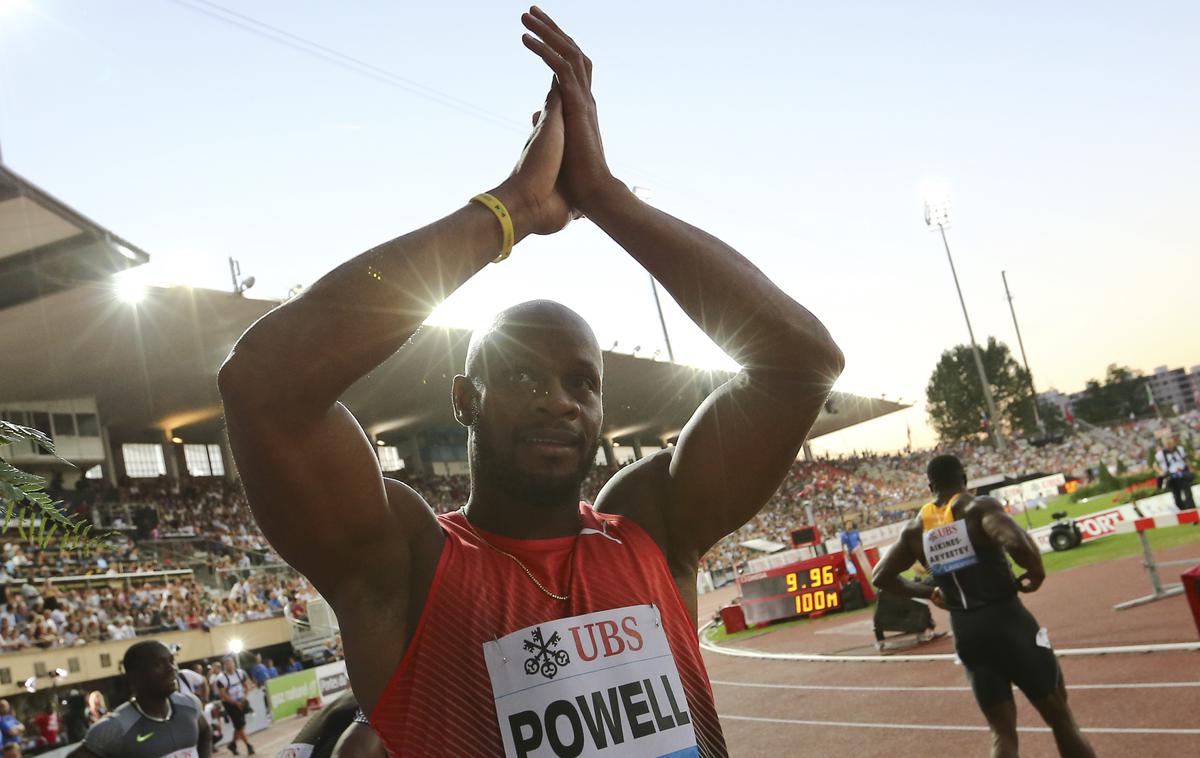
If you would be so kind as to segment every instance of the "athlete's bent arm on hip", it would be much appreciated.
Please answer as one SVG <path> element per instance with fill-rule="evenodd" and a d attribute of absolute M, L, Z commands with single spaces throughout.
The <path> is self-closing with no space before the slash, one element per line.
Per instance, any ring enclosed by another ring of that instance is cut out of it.
<path fill-rule="evenodd" d="M 693 321 L 743 368 L 705 400 L 680 434 L 678 444 L 621 471 L 596 500 L 599 511 L 609 506 L 634 513 L 665 551 L 682 590 L 691 584 L 689 603 L 694 614 L 695 571 L 702 553 L 757 514 L 787 474 L 843 365 L 843 356 L 820 321 L 771 282 L 756 266 L 720 240 L 639 200 L 611 174 L 605 159 L 591 85 L 593 64 L 547 14 L 535 8 L 521 19 L 529 31 L 523 42 L 553 69 L 562 96 L 566 137 L 561 184 L 570 203 L 611 237 L 661 283 Z M 630 501 L 646 504 L 630 509 Z"/>
<path fill-rule="evenodd" d="M 887 552 L 873 570 L 872 583 L 882 591 L 890 592 L 903 597 L 928 599 L 936 605 L 944 608 L 940 590 L 929 584 L 914 582 L 900 575 L 921 559 L 919 551 L 914 549 L 914 540 L 920 541 L 920 526 L 918 521 L 912 521 L 903 531 L 897 541 Z"/>

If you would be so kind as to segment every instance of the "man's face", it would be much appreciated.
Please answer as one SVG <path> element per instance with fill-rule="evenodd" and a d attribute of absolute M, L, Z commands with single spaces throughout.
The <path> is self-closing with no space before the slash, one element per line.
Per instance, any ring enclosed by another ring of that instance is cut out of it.
<path fill-rule="evenodd" d="M 233 660 L 225 659 L 222 664 L 224 672 L 232 675 L 235 671 L 235 665 Z"/>
<path fill-rule="evenodd" d="M 144 654 L 145 657 L 138 672 L 131 682 L 135 690 L 145 692 L 160 697 L 166 697 L 171 693 L 177 690 L 177 669 L 174 658 L 174 654 L 164 645 L 159 645 L 152 650 Z"/>
<path fill-rule="evenodd" d="M 498 329 L 485 348 L 482 375 L 471 378 L 474 395 L 467 411 L 474 414 L 471 457 L 482 479 L 536 505 L 554 506 L 578 497 L 579 489 L 595 457 L 603 415 L 601 392 L 602 370 L 600 352 L 589 329 L 571 322 L 555 322 L 548 326 L 511 326 Z"/>

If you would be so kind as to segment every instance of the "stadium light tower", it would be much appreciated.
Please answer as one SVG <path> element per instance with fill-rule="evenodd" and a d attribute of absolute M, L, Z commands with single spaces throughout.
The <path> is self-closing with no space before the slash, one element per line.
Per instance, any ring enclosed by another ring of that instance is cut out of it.
<path fill-rule="evenodd" d="M 1008 302 L 1023 362 L 1025 366 L 1029 380 L 1033 404 L 1033 412 L 1035 423 L 1041 433 L 1045 436 L 1045 431 L 1038 408 L 1038 399 L 1023 343 L 1013 304 L 1013 298 L 1010 292 L 1007 280 L 1006 271 L 1002 270 L 1002 278 L 1004 283 L 1006 298 Z"/>
<path fill-rule="evenodd" d="M 228 257 L 233 288 L 233 293 L 240 296 L 244 294 L 247 290 L 253 287 L 256 282 L 255 276 L 250 276 L 245 278 L 241 278 L 241 271 L 240 262 L 231 256 Z"/>
<path fill-rule="evenodd" d="M 978 371 L 989 416 L 989 433 L 997 449 L 1002 451 L 1006 448 L 1005 440 L 999 429 L 999 420 L 990 386 L 985 371 L 980 351 L 976 342 L 948 243 L 945 230 L 949 225 L 949 210 L 947 200 L 943 197 L 939 198 L 927 197 L 924 203 L 924 219 L 931 230 L 936 227 L 941 236 L 968 331 L 975 363 Z"/>
<path fill-rule="evenodd" d="M 653 296 L 659 318 L 668 357 L 671 363 L 675 363 L 675 359 L 664 317 L 656 282 L 652 274 L 650 274 L 650 278 Z M 651 191 L 645 187 L 635 186 L 631 188 L 634 195 L 643 201 L 648 203 L 652 196 Z"/>

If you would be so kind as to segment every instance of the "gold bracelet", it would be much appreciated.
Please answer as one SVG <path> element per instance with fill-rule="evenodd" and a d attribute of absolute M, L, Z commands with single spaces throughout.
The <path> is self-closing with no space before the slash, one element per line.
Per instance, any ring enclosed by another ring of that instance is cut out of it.
<path fill-rule="evenodd" d="M 510 254 L 515 242 L 515 233 L 510 213 L 501 201 L 493 195 L 486 193 L 481 193 L 471 198 L 472 202 L 477 202 L 492 211 L 499 220 L 502 230 L 503 243 L 501 251 L 491 262 L 498 263 L 506 259 Z"/>

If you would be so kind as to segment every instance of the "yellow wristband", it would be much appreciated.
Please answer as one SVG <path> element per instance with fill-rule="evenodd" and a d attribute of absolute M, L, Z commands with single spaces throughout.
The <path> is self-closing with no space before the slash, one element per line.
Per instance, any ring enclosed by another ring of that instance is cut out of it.
<path fill-rule="evenodd" d="M 471 198 L 472 202 L 477 202 L 489 209 L 495 214 L 501 224 L 503 241 L 502 251 L 491 262 L 498 263 L 506 259 L 510 254 L 515 242 L 515 234 L 511 216 L 502 202 L 493 195 L 486 193 L 481 193 Z"/>

